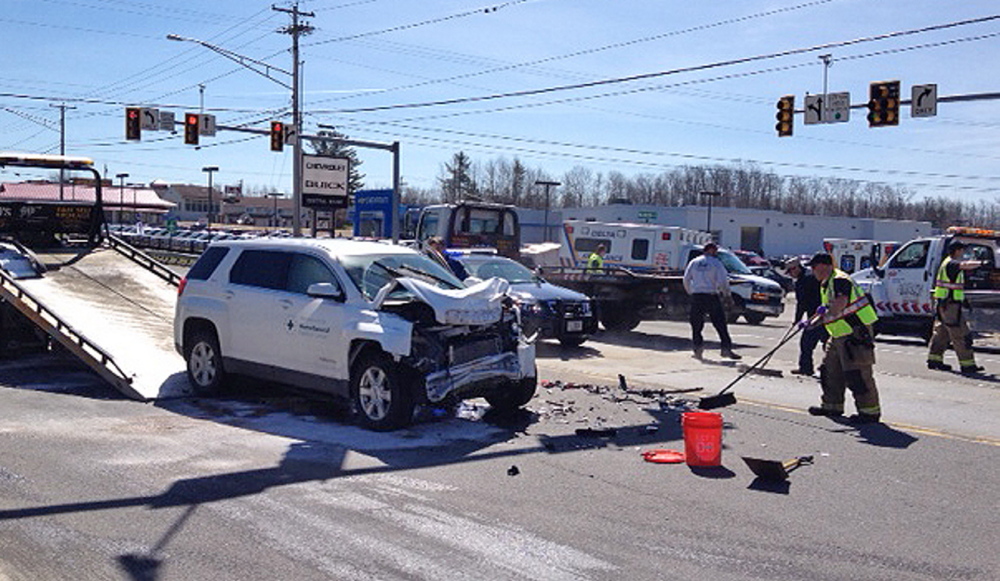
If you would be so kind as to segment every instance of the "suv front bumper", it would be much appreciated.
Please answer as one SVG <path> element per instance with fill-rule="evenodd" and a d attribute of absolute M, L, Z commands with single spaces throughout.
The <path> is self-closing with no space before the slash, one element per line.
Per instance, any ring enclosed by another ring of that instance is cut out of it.
<path fill-rule="evenodd" d="M 427 399 L 433 403 L 440 402 L 450 395 L 459 393 L 463 397 L 471 397 L 485 394 L 496 389 L 505 387 L 511 382 L 535 375 L 535 344 L 522 344 L 518 346 L 517 352 L 509 352 L 482 357 L 430 373 L 425 378 Z"/>

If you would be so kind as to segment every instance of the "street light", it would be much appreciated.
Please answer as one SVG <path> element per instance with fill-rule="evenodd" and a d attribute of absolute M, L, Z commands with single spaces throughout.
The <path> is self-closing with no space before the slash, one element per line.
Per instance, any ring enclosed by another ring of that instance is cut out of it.
<path fill-rule="evenodd" d="M 545 206 L 544 221 L 543 242 L 548 241 L 549 235 L 549 220 L 550 198 L 550 187 L 557 187 L 561 185 L 561 182 L 552 181 L 536 180 L 535 185 L 545 185 Z"/>
<path fill-rule="evenodd" d="M 167 35 L 167 40 L 196 43 L 215 52 L 247 68 L 285 88 L 291 90 L 292 113 L 295 139 L 293 143 L 293 185 L 292 193 L 294 210 L 293 215 L 293 235 L 297 237 L 301 236 L 301 214 L 302 194 L 301 190 L 302 126 L 300 83 L 299 35 L 311 31 L 313 27 L 299 23 L 299 16 L 316 16 L 310 12 L 299 12 L 297 1 L 291 9 L 274 7 L 275 10 L 292 14 L 294 23 L 283 31 L 291 34 L 293 39 L 292 54 L 293 66 L 291 72 L 258 60 L 247 57 L 201 40 L 172 34 Z M 271 76 L 272 70 L 291 78 L 291 83 L 283 82 Z"/>
<path fill-rule="evenodd" d="M 213 173 L 220 169 L 216 166 L 207 166 L 202 168 L 202 171 L 208 173 L 208 195 L 207 230 L 211 230 L 211 225 L 213 221 L 213 209 L 214 199 L 213 192 Z"/>
<path fill-rule="evenodd" d="M 708 198 L 707 225 L 707 231 L 710 235 L 712 234 L 711 225 L 712 209 L 713 203 L 713 199 L 722 195 L 719 191 L 703 191 L 698 195 L 703 196 Z"/>
<path fill-rule="evenodd" d="M 278 224 L 278 198 L 282 196 L 282 194 L 278 192 L 273 192 L 265 195 L 268 197 L 272 197 L 274 201 L 273 220 L 273 225 L 276 229 Z"/>
<path fill-rule="evenodd" d="M 120 181 L 120 190 L 119 213 L 119 223 L 123 222 L 122 217 L 124 213 L 124 204 L 123 200 L 124 184 L 124 179 L 129 177 L 130 173 L 119 173 L 115 175 Z"/>

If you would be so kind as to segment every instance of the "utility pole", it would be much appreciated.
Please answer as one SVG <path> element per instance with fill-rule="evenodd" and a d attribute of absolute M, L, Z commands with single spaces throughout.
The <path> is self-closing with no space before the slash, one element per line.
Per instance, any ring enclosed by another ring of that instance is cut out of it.
<path fill-rule="evenodd" d="M 300 81 L 299 36 L 313 32 L 314 28 L 307 24 L 299 22 L 299 16 L 315 17 L 315 13 L 299 11 L 299 0 L 295 0 L 291 9 L 284 8 L 272 5 L 272 10 L 292 14 L 292 25 L 278 31 L 292 36 L 292 57 L 293 61 L 292 76 L 292 110 L 295 138 L 293 146 L 293 236 L 297 237 L 301 236 L 302 187 L 301 183 L 302 145 L 302 123 L 300 105 L 301 96 L 300 91 Z"/>
<path fill-rule="evenodd" d="M 537 185 L 543 185 L 545 188 L 545 206 L 544 217 L 543 238 L 543 242 L 547 242 L 549 239 L 549 221 L 550 199 L 550 187 L 557 187 L 561 185 L 561 182 L 552 181 L 538 180 L 534 183 Z"/>
<path fill-rule="evenodd" d="M 715 191 L 703 191 L 699 193 L 699 195 L 708 199 L 707 218 L 707 222 L 706 231 L 711 235 L 713 240 L 715 239 L 711 229 L 713 199 L 722 195 L 721 192 Z"/>
<path fill-rule="evenodd" d="M 49 105 L 60 109 L 60 155 L 65 157 L 65 113 L 66 109 L 76 109 L 76 107 L 68 106 L 64 103 L 59 105 Z M 64 168 L 60 168 L 59 188 L 60 196 L 60 200 L 64 200 L 64 188 L 65 172 Z"/>

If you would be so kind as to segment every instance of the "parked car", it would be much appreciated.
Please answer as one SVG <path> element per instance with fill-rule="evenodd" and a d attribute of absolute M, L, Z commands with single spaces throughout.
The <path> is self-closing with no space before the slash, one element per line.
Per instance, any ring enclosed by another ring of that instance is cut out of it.
<path fill-rule="evenodd" d="M 45 271 L 45 267 L 27 248 L 16 242 L 0 241 L 0 270 L 5 271 L 12 279 L 20 279 L 35 278 Z"/>
<path fill-rule="evenodd" d="M 568 346 L 579 346 L 597 330 L 597 318 L 590 300 L 586 295 L 548 282 L 522 264 L 500 255 L 465 254 L 458 257 L 471 277 L 483 280 L 493 277 L 498 277 L 510 283 L 511 291 L 520 308 L 525 334 L 531 336 L 537 332 L 540 338 L 553 338 Z"/>
<path fill-rule="evenodd" d="M 350 400 L 362 425 L 379 431 L 406 426 L 421 403 L 449 404 L 465 398 L 484 396 L 492 406 L 508 410 L 526 404 L 535 394 L 537 374 L 532 343 L 524 340 L 513 301 L 507 294 L 510 284 L 495 278 L 467 288 L 444 267 L 410 248 L 344 239 L 262 238 L 216 241 L 197 260 L 179 286 L 174 325 L 174 344 L 186 361 L 188 379 L 197 393 L 216 393 L 235 373 L 284 382 L 298 387 L 330 393 Z"/>
<path fill-rule="evenodd" d="M 730 251 L 740 259 L 743 263 L 749 267 L 760 266 L 766 266 L 770 265 L 769 261 L 755 252 L 746 250 L 738 250 L 734 249 Z"/>
<path fill-rule="evenodd" d="M 794 279 L 779 272 L 769 263 L 765 265 L 760 265 L 748 266 L 749 270 L 756 275 L 773 281 L 779 284 L 785 293 L 794 291 Z"/>

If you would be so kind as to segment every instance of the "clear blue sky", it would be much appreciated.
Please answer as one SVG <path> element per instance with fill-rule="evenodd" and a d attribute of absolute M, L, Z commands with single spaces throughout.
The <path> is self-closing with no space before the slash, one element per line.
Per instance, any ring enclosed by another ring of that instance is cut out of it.
<path fill-rule="evenodd" d="M 939 104 L 937 118 L 913 119 L 904 107 L 900 127 L 869 129 L 862 110 L 852 110 L 850 123 L 805 126 L 797 115 L 794 137 L 779 139 L 774 132 L 776 99 L 794 93 L 799 109 L 806 93 L 823 92 L 822 54 L 831 54 L 829 92 L 850 91 L 852 104 L 866 101 L 869 81 L 901 79 L 905 99 L 914 84 L 937 83 L 940 96 L 1000 91 L 1000 20 L 810 51 L 802 49 L 1000 15 L 1000 3 L 984 1 L 750 0 L 739 2 L 690 2 L 683 0 L 519 0 L 492 2 L 437 0 L 301 0 L 299 9 L 313 12 L 314 33 L 302 39 L 305 133 L 316 133 L 319 123 L 333 125 L 357 140 L 401 143 L 403 179 L 416 187 L 434 188 L 443 163 L 461 149 L 477 161 L 516 156 L 529 167 L 545 169 L 554 180 L 578 164 L 600 172 L 657 173 L 682 165 L 753 162 L 778 174 L 835 177 L 906 185 L 920 195 L 946 195 L 993 202 L 998 182 L 1000 101 Z M 276 110 L 286 111 L 291 103 L 288 90 L 198 45 L 167 41 L 167 33 L 197 38 L 284 69 L 291 69 L 290 36 L 276 32 L 291 21 L 267 0 L 4 0 L 0 20 L 5 53 L 0 100 L 0 150 L 59 153 L 59 104 L 66 103 L 67 153 L 91 157 L 112 176 L 127 171 L 130 182 L 205 183 L 204 165 L 219 166 L 215 184 L 247 183 L 291 190 L 291 152 L 271 153 L 266 138 L 230 133 L 202 138 L 202 149 L 184 145 L 181 134 L 145 132 L 141 143 L 124 140 L 124 106 L 158 106 L 181 114 L 200 107 L 199 84 L 204 85 L 204 106 L 222 124 L 265 128 Z M 392 161 L 386 152 L 360 150 L 367 187 L 390 185 Z M 572 89 L 562 87 L 655 74 L 646 78 Z M 484 100 L 478 98 L 547 89 L 552 91 Z M 412 107 L 408 105 L 469 98 L 468 102 Z M 20 179 L 8 169 L 0 180 Z"/>

